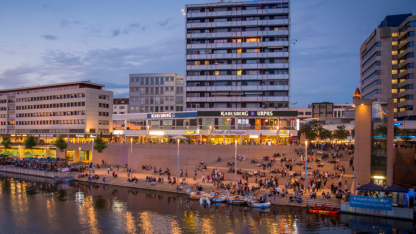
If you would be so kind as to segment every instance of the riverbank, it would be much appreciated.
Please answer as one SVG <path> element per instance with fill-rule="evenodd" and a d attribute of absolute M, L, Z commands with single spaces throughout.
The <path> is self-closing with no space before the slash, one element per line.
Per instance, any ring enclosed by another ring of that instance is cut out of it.
<path fill-rule="evenodd" d="M 139 181 L 137 183 L 127 182 L 127 172 L 117 172 L 119 177 L 114 178 L 108 173 L 106 169 L 100 169 L 96 170 L 96 174 L 100 175 L 100 179 L 88 181 L 88 178 L 78 178 L 79 172 L 53 172 L 24 169 L 11 166 L 0 166 L 0 171 L 3 172 L 50 178 L 53 178 L 57 176 L 65 177 L 66 176 L 71 176 L 77 181 L 96 184 L 117 186 L 135 189 L 140 189 L 157 191 L 181 194 L 186 195 L 188 185 L 183 186 L 183 191 L 176 191 L 176 185 L 172 185 L 166 182 L 162 183 L 156 183 L 153 185 L 145 181 L 146 176 L 150 176 L 148 174 L 138 173 L 133 173 Z M 273 197 L 267 198 L 272 200 L 272 205 L 279 206 L 287 206 L 302 207 L 304 208 L 308 205 L 320 205 L 324 204 L 330 207 L 337 208 L 341 208 L 341 204 L 339 200 L 332 198 L 327 200 L 323 199 L 313 199 L 311 204 L 308 194 L 303 195 L 303 203 L 289 202 L 288 198 L 293 191 L 294 190 L 289 190 L 289 194 L 284 197 L 276 197 L 275 201 Z M 203 183 L 199 180 L 193 180 L 193 178 L 188 178 L 190 185 L 199 182 L 205 192 L 209 192 L 213 189 L 213 184 Z M 268 193 L 268 189 L 262 189 L 260 194 L 264 194 Z M 218 188 L 217 192 L 223 193 L 226 191 Z M 101 179 L 106 176 L 106 183 Z M 328 189 L 324 189 L 323 192 L 328 192 Z"/>

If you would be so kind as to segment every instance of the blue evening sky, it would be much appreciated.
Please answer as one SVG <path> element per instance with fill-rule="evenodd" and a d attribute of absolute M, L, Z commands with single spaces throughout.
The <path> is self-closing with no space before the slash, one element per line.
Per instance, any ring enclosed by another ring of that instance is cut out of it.
<path fill-rule="evenodd" d="M 181 11 L 186 4 L 210 2 L 219 2 L 211 0 L 155 0 L 151 1 L 135 0 L 112 1 L 106 0 L 73 0 L 69 1 L 57 0 L 0 0 L 0 89 L 32 85 L 84 80 L 105 84 L 107 89 L 114 90 L 114 97 L 128 97 L 128 74 L 133 73 L 172 72 L 185 74 L 185 19 Z M 361 44 L 386 15 L 416 12 L 416 0 L 353 0 L 349 1 L 333 0 L 291 0 L 291 37 L 297 41 L 291 48 L 291 97 L 292 107 L 305 107 L 312 102 L 330 101 L 337 103 L 351 102 L 353 93 L 359 85 L 359 49 Z"/>

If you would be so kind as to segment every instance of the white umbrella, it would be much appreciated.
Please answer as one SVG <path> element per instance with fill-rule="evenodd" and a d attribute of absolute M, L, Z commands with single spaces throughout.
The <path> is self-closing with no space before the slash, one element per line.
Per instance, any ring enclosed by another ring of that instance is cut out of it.
<path fill-rule="evenodd" d="M 410 140 L 408 141 L 411 142 L 416 142 L 416 137 L 415 137 Z"/>
<path fill-rule="evenodd" d="M 399 138 L 395 138 L 394 141 L 395 142 L 399 142 L 404 141 L 402 138 L 398 137 Z"/>
<path fill-rule="evenodd" d="M 174 136 L 170 138 L 177 139 L 188 139 L 186 137 L 182 136 Z"/>

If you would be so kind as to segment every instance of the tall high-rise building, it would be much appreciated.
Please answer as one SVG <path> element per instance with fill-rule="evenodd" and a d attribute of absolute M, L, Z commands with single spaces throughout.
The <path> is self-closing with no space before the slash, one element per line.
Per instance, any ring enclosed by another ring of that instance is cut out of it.
<path fill-rule="evenodd" d="M 290 36 L 289 0 L 260 0 L 256 1 L 233 2 L 229 1 L 210 4 L 194 4 L 186 6 L 186 110 L 224 110 L 283 109 L 289 109 L 289 88 L 290 72 L 289 68 Z"/>
<path fill-rule="evenodd" d="M 364 99 L 370 99 L 374 101 L 386 101 L 392 97 L 394 101 L 394 115 L 397 120 L 416 120 L 416 110 L 414 107 L 416 90 L 414 88 L 415 84 L 414 75 L 415 72 L 414 65 L 416 61 L 414 54 L 416 51 L 414 46 L 415 42 L 416 17 L 409 14 L 403 14 L 401 15 L 393 15 L 387 16 L 373 32 L 369 36 L 361 46 L 360 51 L 360 77 L 360 83 L 361 97 Z"/>
<path fill-rule="evenodd" d="M 165 112 L 183 111 L 185 102 L 184 98 L 185 94 L 184 88 L 185 82 L 185 76 L 174 73 L 140 73 L 138 74 L 130 74 L 129 93 L 129 113 Z"/>

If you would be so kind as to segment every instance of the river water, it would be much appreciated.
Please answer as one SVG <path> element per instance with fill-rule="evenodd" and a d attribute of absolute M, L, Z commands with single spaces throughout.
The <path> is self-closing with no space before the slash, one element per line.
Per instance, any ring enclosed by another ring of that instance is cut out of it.
<path fill-rule="evenodd" d="M 186 196 L 167 193 L 100 185 L 92 185 L 84 183 L 62 184 L 54 184 L 52 179 L 40 178 L 14 174 L 0 173 L 0 233 L 338 233 L 413 233 L 415 226 L 413 222 L 343 214 L 339 216 L 329 216 L 310 214 L 304 208 L 274 207 L 268 210 L 258 210 L 247 207 L 228 206 L 224 204 L 203 207 L 196 201 L 190 201 Z"/>

